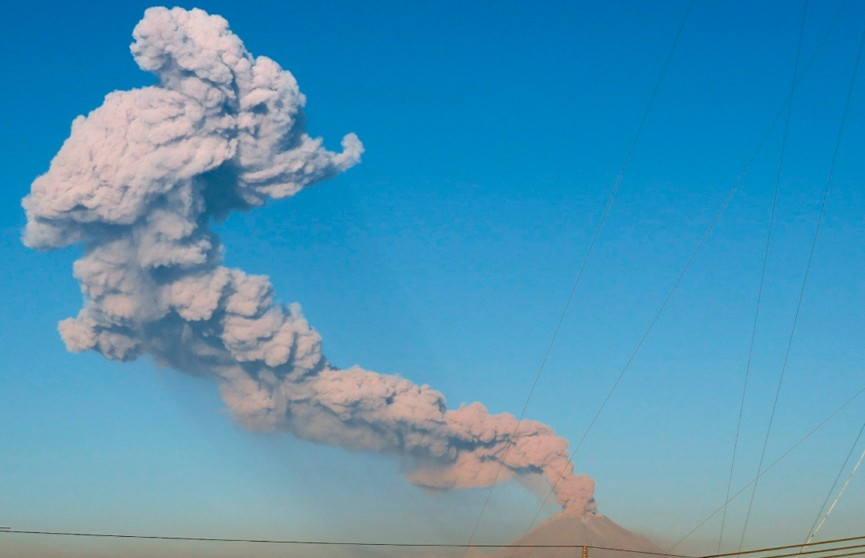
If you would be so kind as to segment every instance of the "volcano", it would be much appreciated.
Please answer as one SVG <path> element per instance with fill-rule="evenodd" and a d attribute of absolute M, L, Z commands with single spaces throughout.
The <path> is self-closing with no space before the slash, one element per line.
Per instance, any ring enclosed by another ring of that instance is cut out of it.
<path fill-rule="evenodd" d="M 514 542 L 514 544 L 563 545 L 595 546 L 645 552 L 662 552 L 649 538 L 627 530 L 602 514 L 573 515 L 569 514 L 558 514 Z M 489 555 L 494 558 L 579 558 L 581 548 L 504 548 Z M 590 548 L 589 558 L 650 558 L 646 555 Z"/>

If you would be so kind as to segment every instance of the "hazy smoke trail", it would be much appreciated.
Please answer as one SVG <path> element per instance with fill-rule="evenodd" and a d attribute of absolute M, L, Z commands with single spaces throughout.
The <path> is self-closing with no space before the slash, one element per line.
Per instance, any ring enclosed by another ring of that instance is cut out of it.
<path fill-rule="evenodd" d="M 320 335 L 308 325 L 298 306 L 274 304 L 269 279 L 222 266 L 220 240 L 209 228 L 210 219 L 293 195 L 302 188 L 333 176 L 359 162 L 364 147 L 353 133 L 343 137 L 341 154 L 328 151 L 304 132 L 303 97 L 293 76 L 267 57 L 252 57 L 222 19 L 199 10 L 150 8 L 135 29 L 131 52 L 141 68 L 158 75 L 160 85 L 108 94 L 102 106 L 73 122 L 71 135 L 23 203 L 28 219 L 23 242 L 34 248 L 50 250 L 82 242 L 86 253 L 73 267 L 86 301 L 78 316 L 61 321 L 60 333 L 70 351 L 96 350 L 109 359 L 130 360 L 144 353 L 175 369 L 216 378 L 232 416 L 252 430 L 286 430 L 304 439 L 351 448 L 401 454 L 410 460 L 409 480 L 433 488 L 489 486 L 504 458 L 502 480 L 522 474 L 541 474 L 551 481 L 564 469 L 569 476 L 557 484 L 557 500 L 569 513 L 594 512 L 593 480 L 571 474 L 566 441 L 542 423 L 525 421 L 513 437 L 516 420 L 510 414 L 492 415 L 479 403 L 448 411 L 441 393 L 401 378 L 360 369 L 335 370 L 322 355 Z"/>

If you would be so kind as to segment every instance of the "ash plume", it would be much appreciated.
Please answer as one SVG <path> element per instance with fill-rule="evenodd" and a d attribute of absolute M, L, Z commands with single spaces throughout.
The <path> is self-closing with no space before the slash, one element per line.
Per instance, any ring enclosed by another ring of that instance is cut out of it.
<path fill-rule="evenodd" d="M 269 278 L 222 266 L 220 241 L 210 225 L 233 211 L 246 210 L 293 194 L 358 164 L 364 147 L 353 133 L 343 137 L 341 153 L 326 150 L 319 139 L 307 136 L 302 109 L 306 101 L 293 76 L 268 57 L 253 57 L 223 19 L 198 10 L 150 8 L 134 30 L 131 51 L 139 67 L 158 76 L 158 85 L 108 94 L 100 107 L 74 120 L 69 138 L 23 202 L 28 221 L 23 239 L 28 247 L 49 250 L 81 243 L 85 253 L 73 266 L 85 300 L 78 316 L 60 321 L 59 331 L 69 351 L 95 350 L 111 360 L 125 361 L 149 354 L 160 364 L 215 379 L 232 417 L 253 431 L 285 431 L 303 439 L 358 450 L 397 454 L 407 460 L 409 481 L 432 488 L 476 488 L 524 475 L 543 475 L 566 512 L 576 515 L 594 514 L 593 480 L 573 473 L 566 441 L 543 423 L 517 420 L 510 414 L 491 415 L 479 402 L 449 411 L 442 393 L 395 375 L 385 375 L 355 367 L 337 370 L 324 358 L 320 335 L 308 324 L 298 305 L 276 303 Z"/>

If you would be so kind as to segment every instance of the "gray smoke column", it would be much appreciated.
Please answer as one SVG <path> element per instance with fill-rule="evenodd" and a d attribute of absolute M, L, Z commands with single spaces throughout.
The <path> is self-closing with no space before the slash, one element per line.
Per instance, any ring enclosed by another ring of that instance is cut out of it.
<path fill-rule="evenodd" d="M 364 147 L 354 133 L 344 136 L 340 153 L 325 150 L 321 141 L 306 134 L 302 108 L 306 102 L 293 76 L 269 58 L 251 56 L 223 18 L 197 10 L 150 8 L 135 29 L 131 51 L 139 67 L 158 76 L 159 85 L 107 94 L 101 107 L 74 120 L 70 136 L 23 202 L 28 220 L 23 242 L 30 247 L 48 250 L 82 243 L 85 255 L 73 265 L 85 302 L 77 317 L 61 321 L 58 330 L 70 351 L 95 350 L 111 360 L 127 361 L 145 355 L 181 371 L 215 378 L 233 418 L 255 431 L 287 431 L 303 439 L 352 449 L 400 454 L 406 458 L 411 482 L 434 488 L 482 487 L 503 480 L 524 475 L 544 475 L 566 512 L 580 515 L 594 512 L 593 480 L 572 474 L 566 441 L 540 422 L 525 421 L 518 426 L 512 414 L 491 415 L 479 402 L 449 411 L 441 393 L 398 376 L 380 374 L 357 367 L 336 370 L 323 356 L 320 335 L 310 327 L 297 305 L 276 304 L 268 278 L 221 266 L 221 245 L 209 224 L 235 210 L 244 210 L 289 196 L 358 164 Z"/>

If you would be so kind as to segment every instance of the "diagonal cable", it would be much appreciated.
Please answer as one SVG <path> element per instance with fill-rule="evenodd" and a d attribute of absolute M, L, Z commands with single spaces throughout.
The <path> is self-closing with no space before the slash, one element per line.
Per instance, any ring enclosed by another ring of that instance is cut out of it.
<path fill-rule="evenodd" d="M 861 542 L 865 540 L 865 536 L 854 536 L 809 543 L 804 545 L 810 548 L 821 546 L 831 545 L 832 547 L 809 551 L 810 554 L 819 553 L 835 552 L 839 550 L 847 550 L 865 547 Z M 786 545 L 740 551 L 701 556 L 700 558 L 719 558 L 738 557 L 748 555 L 773 553 L 761 558 L 787 558 L 790 554 L 773 554 L 774 552 L 792 549 L 803 545 L 799 544 L 790 544 Z M 844 546 L 836 546 L 840 543 L 853 542 L 856 541 L 860 542 L 860 544 Z"/>
<path fill-rule="evenodd" d="M 768 426 L 766 432 L 757 472 L 761 469 L 773 424 L 782 384 L 788 364 L 791 349 L 798 323 L 805 292 L 828 199 L 834 170 L 848 116 L 865 40 L 865 29 L 861 35 L 853 70 L 847 93 L 840 125 L 834 146 L 832 157 L 815 228 L 810 247 L 804 275 L 801 286 L 791 329 L 788 338 L 780 375 L 776 389 Z M 740 550 L 744 541 L 757 489 L 757 484 L 755 481 L 739 545 Z"/>
<path fill-rule="evenodd" d="M 799 79 L 791 88 L 771 122 L 759 140 L 756 147 L 716 212 L 685 265 L 654 315 L 649 325 L 630 354 L 626 362 L 583 434 L 557 479 L 549 491 L 535 514 L 528 530 L 532 527 L 537 520 L 542 509 L 560 481 L 565 477 L 566 469 L 571 463 L 600 416 L 653 329 L 704 245 L 760 153 L 768 138 L 777 125 L 796 89 L 807 74 L 828 36 L 827 32 Z"/>
<path fill-rule="evenodd" d="M 836 12 L 833 18 L 820 39 L 812 55 L 797 82 L 796 82 L 782 105 L 781 111 L 777 114 L 766 135 L 773 129 L 777 120 L 786 106 L 788 100 L 792 98 L 796 88 L 809 72 L 818 56 L 822 51 L 828 39 L 846 11 L 850 0 L 845 0 Z M 754 482 L 752 481 L 741 490 L 731 497 L 726 499 L 723 505 L 717 509 L 673 546 L 673 549 L 689 537 L 719 512 L 731 501 L 737 497 L 748 487 Z"/>
<path fill-rule="evenodd" d="M 504 465 L 508 452 L 515 442 L 521 424 L 563 324 L 583 275 L 616 197 L 646 122 L 666 74 L 674 53 L 677 48 L 694 0 L 690 0 L 671 47 L 666 57 L 628 150 L 623 164 L 618 174 L 589 244 L 586 254 L 582 260 L 569 292 L 566 302 L 556 324 L 550 341 L 546 349 L 515 427 L 510 438 L 511 442 L 507 444 L 492 483 L 489 489 L 469 539 L 469 545 L 474 539 Z"/>
<path fill-rule="evenodd" d="M 804 544 L 803 548 L 807 545 L 814 539 L 837 504 L 862 462 L 865 452 L 863 452 L 838 494 L 835 500 L 823 516 L 823 512 L 841 477 L 865 429 L 865 423 L 863 423 L 843 463 L 840 468 L 832 485 L 828 492 L 824 501 L 809 531 L 809 535 Z"/>
<path fill-rule="evenodd" d="M 619 373 L 613 385 L 607 394 L 560 473 L 538 508 L 526 532 L 527 534 L 537 521 L 541 511 L 558 484 L 565 477 L 565 473 L 620 383 L 625 374 L 651 332 L 684 277 L 687 273 L 720 218 L 754 163 L 784 112 L 787 105 L 800 84 L 808 74 L 831 33 L 839 21 L 847 5 L 846 0 L 836 14 L 799 77 L 793 84 L 767 128 L 729 191 L 678 277 L 655 314 L 651 322 L 629 357 L 626 363 Z"/>
<path fill-rule="evenodd" d="M 813 537 L 820 530 L 849 486 L 849 485 L 865 458 L 865 451 L 864 449 L 857 462 L 851 471 L 841 489 L 814 532 Z"/>
<path fill-rule="evenodd" d="M 729 499 L 731 489 L 744 409 L 756 338 L 756 334 L 765 281 L 770 246 L 780 188 L 784 158 L 789 132 L 793 100 L 792 95 L 787 104 L 786 116 L 779 159 L 769 220 L 764 246 L 762 266 L 752 326 L 740 403 L 726 491 L 725 501 Z M 792 78 L 791 89 L 794 87 L 798 73 L 808 5 L 808 0 L 804 0 Z M 727 514 L 726 504 L 722 514 L 721 527 L 716 551 L 720 553 L 725 529 Z"/>
<path fill-rule="evenodd" d="M 784 452 L 774 461 L 757 474 L 754 479 L 745 484 L 735 493 L 708 515 L 703 520 L 684 535 L 674 544 L 666 550 L 669 552 L 675 549 L 707 523 L 728 504 L 742 494 L 759 479 L 808 440 L 812 436 L 826 425 L 854 401 L 860 397 L 865 391 L 865 385 L 856 392 L 833 411 L 816 426 L 804 435 L 793 445 Z M 732 556 L 748 553 L 743 551 L 738 552 L 723 554 L 719 556 Z M 803 546 L 801 544 L 793 546 Z M 810 543 L 813 544 L 822 544 L 820 543 Z"/>

